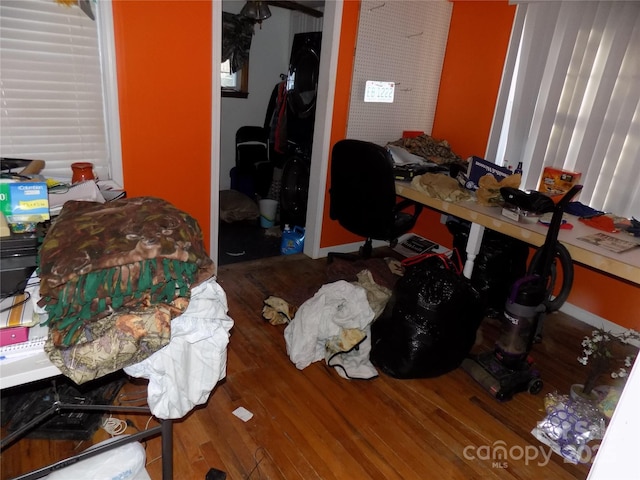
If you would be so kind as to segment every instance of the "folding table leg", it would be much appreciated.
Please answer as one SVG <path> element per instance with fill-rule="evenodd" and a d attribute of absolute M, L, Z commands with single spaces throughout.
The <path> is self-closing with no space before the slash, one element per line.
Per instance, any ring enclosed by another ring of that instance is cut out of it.
<path fill-rule="evenodd" d="M 173 480 L 173 422 L 171 419 L 161 420 L 161 430 L 162 452 L 162 476 L 163 480 Z"/>

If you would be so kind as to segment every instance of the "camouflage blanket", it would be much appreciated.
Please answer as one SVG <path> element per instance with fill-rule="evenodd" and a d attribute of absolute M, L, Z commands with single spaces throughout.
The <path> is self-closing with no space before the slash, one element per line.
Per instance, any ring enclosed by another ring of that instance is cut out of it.
<path fill-rule="evenodd" d="M 68 347 L 56 347 L 54 343 L 55 335 L 49 336 L 44 348 L 52 363 L 58 367 L 62 373 L 78 384 L 99 378 L 122 368 L 136 364 L 144 360 L 170 342 L 171 334 L 170 321 L 182 313 L 188 303 L 187 299 L 176 299 L 171 305 L 163 304 L 120 311 L 86 324 L 85 328 L 81 329 L 75 345 Z"/>
<path fill-rule="evenodd" d="M 50 335 L 45 349 L 54 363 L 68 376 L 80 383 L 140 361 L 166 345 L 170 339 L 170 321 L 184 311 L 188 305 L 191 288 L 212 277 L 214 273 L 214 264 L 205 251 L 201 229 L 194 218 L 165 201 L 154 197 L 139 197 L 104 203 L 68 201 L 44 238 L 40 251 L 39 266 L 41 305 L 46 310 Z"/>
<path fill-rule="evenodd" d="M 466 162 L 452 150 L 449 144 L 446 140 L 438 140 L 426 134 L 423 134 L 416 137 L 410 138 L 402 138 L 387 144 L 402 147 L 411 153 L 422 157 L 437 164 L 444 165 L 454 163 L 466 166 Z"/>

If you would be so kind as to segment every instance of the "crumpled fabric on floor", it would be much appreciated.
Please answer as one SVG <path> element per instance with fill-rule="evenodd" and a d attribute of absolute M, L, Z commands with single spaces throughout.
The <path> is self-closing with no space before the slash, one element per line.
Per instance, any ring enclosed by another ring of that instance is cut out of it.
<path fill-rule="evenodd" d="M 357 274 L 357 284 L 364 288 L 367 293 L 367 299 L 371 308 L 374 312 L 374 320 L 382 313 L 388 301 L 392 294 L 392 291 L 388 288 L 376 283 L 371 272 L 365 269 Z"/>
<path fill-rule="evenodd" d="M 283 299 L 275 296 L 270 296 L 264 300 L 264 304 L 262 312 L 262 316 L 272 325 L 288 324 L 295 315 L 298 307 L 291 305 Z"/>
<path fill-rule="evenodd" d="M 322 286 L 311 299 L 304 302 L 298 310 L 293 320 L 284 330 L 287 352 L 292 362 L 301 370 L 314 362 L 325 358 L 327 342 L 335 337 L 339 337 L 343 329 L 359 329 L 365 331 L 373 320 L 374 313 L 368 302 L 366 290 L 362 287 L 342 280 Z"/>
<path fill-rule="evenodd" d="M 347 379 L 371 379 L 378 376 L 377 370 L 369 360 L 369 355 L 371 351 L 371 329 L 369 324 L 362 332 L 363 339 L 358 343 L 349 349 L 345 349 L 341 351 L 333 351 L 329 347 L 326 352 L 325 360 L 328 365 L 334 368 L 341 377 Z"/>
<path fill-rule="evenodd" d="M 197 405 L 205 403 L 216 384 L 226 376 L 227 347 L 229 340 L 229 333 L 235 322 L 227 315 L 228 309 L 226 294 L 214 277 L 192 289 L 191 300 L 187 309 L 183 314 L 173 320 L 171 326 L 171 340 L 169 344 L 143 361 L 125 368 L 125 372 L 134 377 L 149 378 L 147 401 L 152 413 L 159 419 L 180 419 Z"/>

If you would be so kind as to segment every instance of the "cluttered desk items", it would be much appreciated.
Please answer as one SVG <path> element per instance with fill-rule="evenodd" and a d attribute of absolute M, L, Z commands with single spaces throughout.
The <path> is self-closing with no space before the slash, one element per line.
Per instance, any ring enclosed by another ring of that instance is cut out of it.
<path fill-rule="evenodd" d="M 466 171 L 460 171 L 456 177 L 460 184 L 469 190 L 476 191 L 480 188 L 481 184 L 480 179 L 486 175 L 490 175 L 498 182 L 499 182 L 511 176 L 513 172 L 506 168 L 476 156 L 473 156 L 468 159 L 468 167 Z"/>
<path fill-rule="evenodd" d="M 0 367 L 18 359 L 40 352 L 44 352 L 44 344 L 47 334 L 47 328 L 40 325 L 40 317 L 35 311 L 28 291 L 14 295 L 4 296 L 0 299 Z"/>
<path fill-rule="evenodd" d="M 410 257 L 432 251 L 438 250 L 441 248 L 439 244 L 417 234 L 411 233 L 407 233 L 398 238 L 397 244 L 392 248 L 398 253 L 406 257 Z"/>
<path fill-rule="evenodd" d="M 148 400 L 154 414 L 164 418 L 180 418 L 192 406 L 207 399 L 183 385 L 200 385 L 198 392 L 209 392 L 224 374 L 224 358 L 232 321 L 226 314 L 224 293 L 214 280 L 215 268 L 204 247 L 201 229 L 194 218 L 162 199 L 153 197 L 126 198 L 123 190 L 113 182 L 82 178 L 74 182 L 50 182 L 47 178 L 48 198 L 60 210 L 46 227 L 33 232 L 19 234 L 10 230 L 7 237 L 0 239 L 3 297 L 14 297 L 23 293 L 27 280 L 34 271 L 38 257 L 38 284 L 27 304 L 44 317 L 48 330 L 43 350 L 39 334 L 37 349 L 28 349 L 33 356 L 2 364 L 2 389 L 62 373 L 79 385 L 123 368 L 139 367 L 132 376 L 142 376 L 163 384 L 161 398 Z M 23 174 L 28 161 L 2 158 L 3 181 L 11 185 L 43 178 Z M 21 330 L 6 334 L 7 343 L 12 342 L 25 352 L 27 343 L 36 343 L 33 329 L 31 337 Z M 156 374 L 169 353 L 173 373 L 178 360 L 185 375 Z M 196 348 L 179 339 L 200 337 Z M 207 320 L 200 321 L 199 313 L 205 311 Z M 189 305 L 196 309 L 192 316 Z M 21 245 L 27 239 L 30 245 Z"/>
<path fill-rule="evenodd" d="M 126 192 L 112 180 L 99 180 L 93 175 L 91 162 L 77 162 L 71 165 L 71 177 L 63 179 L 47 177 L 41 173 L 45 166 L 45 162 L 41 160 L 18 159 L 2 157 L 0 161 L 1 176 L 0 181 L 0 209 L 3 219 L 1 236 L 5 237 L 12 233 L 27 233 L 34 232 L 39 224 L 59 214 L 65 202 L 72 200 L 92 201 L 101 203 L 124 197 Z"/>
<path fill-rule="evenodd" d="M 3 339 L 0 348 L 0 366 L 4 366 L 15 361 L 23 359 L 37 354 L 44 351 L 44 345 L 46 341 L 48 329 L 44 326 L 37 324 L 29 326 L 4 328 L 0 329 L 0 335 Z M 12 332 L 19 328 L 17 334 L 13 336 Z"/>
<path fill-rule="evenodd" d="M 111 182 L 104 183 L 90 179 L 63 184 L 20 178 L 3 178 L 8 186 L 24 183 L 26 191 L 39 182 L 46 187 L 47 214 L 56 217 L 45 225 L 37 221 L 33 232 L 16 233 L 20 223 L 9 222 L 1 239 L 3 300 L 0 310 L 6 309 L 6 331 L 0 328 L 0 388 L 5 390 L 63 374 L 79 387 L 89 386 L 124 369 L 131 376 L 149 379 L 147 407 L 113 406 L 106 398 L 95 405 L 66 401 L 64 391 L 54 388 L 55 397 L 36 395 L 31 411 L 36 417 L 16 415 L 15 430 L 1 439 L 0 448 L 8 446 L 36 423 L 49 422 L 46 417 L 54 414 L 54 420 L 65 418 L 60 411 L 71 411 L 74 419 L 83 411 L 136 411 L 157 417 L 162 424 L 114 441 L 107 448 L 113 448 L 161 433 L 162 439 L 163 478 L 172 479 L 171 419 L 181 418 L 196 405 L 204 403 L 218 381 L 225 377 L 226 349 L 233 320 L 227 316 L 226 296 L 214 277 L 215 268 L 204 247 L 202 232 L 196 220 L 164 200 L 152 197 L 124 198 L 124 191 Z M 21 478 L 37 478 L 107 449 L 93 448 L 70 458 L 27 474 Z M 60 427 L 66 432 L 69 426 L 65 420 Z M 21 245 L 26 238 L 34 244 Z M 83 423 L 82 433 L 90 432 Z"/>
<path fill-rule="evenodd" d="M 28 278 L 36 268 L 36 263 L 38 243 L 38 237 L 37 233 L 23 233 L 19 234 L 10 232 L 7 236 L 0 238 L 0 257 L 2 261 L 0 268 L 0 292 L 3 297 L 20 293 L 24 290 Z"/>
<path fill-rule="evenodd" d="M 40 160 L 15 159 L 2 157 L 0 161 L 0 213 L 4 218 L 11 232 L 20 233 L 35 231 L 36 225 L 50 218 L 47 185 L 42 178 L 34 178 L 44 167 L 44 162 Z M 7 229 L 3 229 L 3 237 L 7 236 Z M 19 173 L 14 171 L 20 169 Z"/>
<path fill-rule="evenodd" d="M 15 233 L 34 232 L 37 224 L 50 219 L 47 184 L 43 182 L 19 182 L 11 180 L 2 179 L 0 182 L 0 211 L 8 223 L 11 231 Z"/>
<path fill-rule="evenodd" d="M 420 156 L 413 154 L 401 147 L 393 145 L 387 145 L 387 149 L 391 155 L 394 163 L 393 171 L 396 180 L 409 180 L 419 175 L 429 172 L 435 172 L 444 171 L 442 167 L 436 163 L 431 162 Z"/>

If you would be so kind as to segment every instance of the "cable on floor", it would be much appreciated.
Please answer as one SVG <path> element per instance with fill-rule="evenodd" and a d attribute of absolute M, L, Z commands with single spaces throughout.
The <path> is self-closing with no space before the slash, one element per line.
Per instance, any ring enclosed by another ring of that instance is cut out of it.
<path fill-rule="evenodd" d="M 118 400 L 119 404 L 139 403 L 142 402 L 146 405 L 147 401 L 147 388 L 137 389 L 137 390 L 122 392 L 118 395 Z"/>
<path fill-rule="evenodd" d="M 103 429 L 113 437 L 123 434 L 127 430 L 128 426 L 127 421 L 123 420 L 110 416 L 102 419 L 101 426 Z"/>
<path fill-rule="evenodd" d="M 253 473 L 257 470 L 260 464 L 267 456 L 266 450 L 263 446 L 259 446 L 254 453 L 254 458 L 255 464 L 251 470 L 248 474 L 246 478 L 248 480 L 252 477 Z M 258 459 L 258 454 L 262 452 L 262 456 Z"/>

